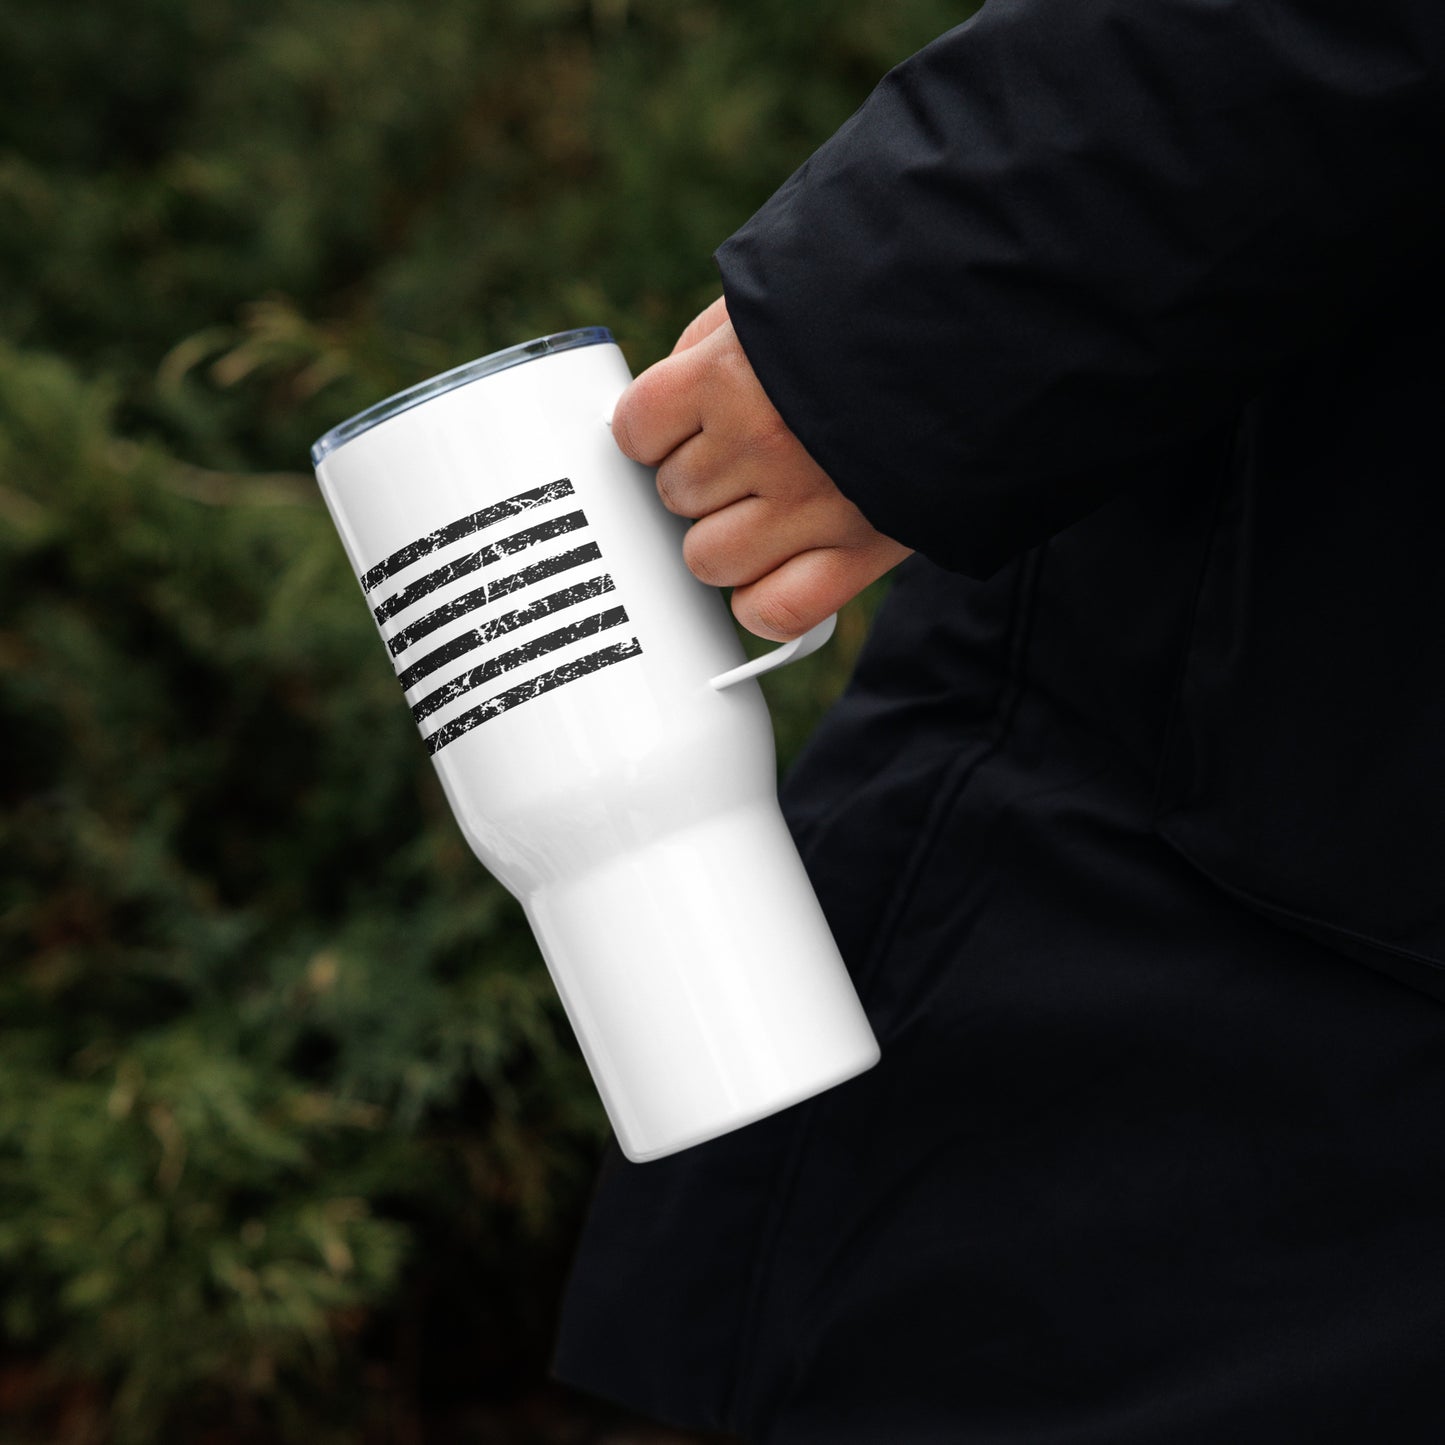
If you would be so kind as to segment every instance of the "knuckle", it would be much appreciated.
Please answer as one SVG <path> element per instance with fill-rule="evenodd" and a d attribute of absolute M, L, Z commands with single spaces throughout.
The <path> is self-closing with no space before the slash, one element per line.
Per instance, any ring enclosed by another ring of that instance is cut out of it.
<path fill-rule="evenodd" d="M 635 389 L 629 390 L 618 404 L 613 414 L 611 426 L 615 443 L 626 456 L 637 461 L 644 461 L 637 432 Z"/>
<path fill-rule="evenodd" d="M 658 468 L 655 475 L 655 488 L 660 499 L 667 510 L 677 513 L 678 509 L 677 487 L 675 469 L 665 465 Z"/>
<path fill-rule="evenodd" d="M 656 472 L 656 488 L 660 499 L 668 511 L 680 516 L 690 515 L 688 500 L 689 494 L 689 479 L 680 459 L 674 456 L 663 463 Z"/>
<path fill-rule="evenodd" d="M 668 395 L 668 378 L 655 365 L 632 382 L 619 400 L 612 416 L 612 430 L 615 442 L 627 457 L 647 465 L 655 465 L 663 456 L 658 445 L 657 434 Z"/>
<path fill-rule="evenodd" d="M 775 587 L 760 592 L 750 599 L 749 612 L 764 634 L 784 639 L 790 639 L 803 633 L 819 619 L 812 617 L 783 589 Z"/>
<path fill-rule="evenodd" d="M 705 531 L 695 526 L 684 536 L 683 549 L 684 561 L 695 578 L 706 585 L 718 587 L 726 585 L 723 559 L 715 547 L 709 544 Z"/>

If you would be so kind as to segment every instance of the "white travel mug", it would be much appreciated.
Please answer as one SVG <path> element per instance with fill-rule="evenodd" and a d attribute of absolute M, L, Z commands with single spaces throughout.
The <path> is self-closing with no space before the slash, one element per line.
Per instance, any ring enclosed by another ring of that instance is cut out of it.
<path fill-rule="evenodd" d="M 757 1120 L 872 1067 L 880 1052 L 777 805 L 773 728 L 755 675 L 821 646 L 834 620 L 748 663 L 721 595 L 692 578 L 681 557 L 686 523 L 662 507 L 651 471 L 622 456 L 607 426 L 631 373 L 607 330 L 587 327 L 524 344 L 454 369 L 380 403 L 325 434 L 311 451 L 319 483 L 459 825 L 481 862 L 521 901 L 624 1153 L 635 1162 L 663 1156 Z"/>

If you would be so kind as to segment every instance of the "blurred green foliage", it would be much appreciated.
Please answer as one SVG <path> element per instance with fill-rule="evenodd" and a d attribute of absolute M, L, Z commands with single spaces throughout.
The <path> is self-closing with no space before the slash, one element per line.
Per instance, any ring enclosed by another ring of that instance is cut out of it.
<path fill-rule="evenodd" d="M 532 336 L 580 324 L 610 325 L 640 370 L 718 290 L 710 253 L 859 102 L 888 66 L 966 15 L 970 5 L 674 0 L 432 0 L 118 0 L 0 9 L 0 643 L 0 1332 L 0 1438 L 120 1442 L 385 1439 L 434 1401 L 510 1389 L 544 1373 L 555 1304 L 606 1130 L 601 1109 L 516 905 L 474 863 L 451 819 L 305 465 L 309 440 L 351 412 L 436 370 Z M 844 614 L 841 646 L 768 682 L 785 763 L 842 684 L 866 624 L 867 598 Z"/>

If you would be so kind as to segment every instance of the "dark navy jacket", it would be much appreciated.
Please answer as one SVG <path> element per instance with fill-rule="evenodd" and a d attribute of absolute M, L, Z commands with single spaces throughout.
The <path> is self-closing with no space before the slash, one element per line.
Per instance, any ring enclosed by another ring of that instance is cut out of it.
<path fill-rule="evenodd" d="M 1445 1008 L 1445 285 L 1441 284 L 1445 5 L 1423 0 L 993 0 L 899 69 L 718 254 L 732 321 L 766 391 L 811 453 L 879 529 L 910 546 L 849 686 L 784 786 L 784 809 L 883 1047 L 879 1067 L 815 1100 L 673 1158 L 637 1167 L 609 1155 L 581 1243 L 558 1336 L 558 1376 L 678 1423 L 727 1429 L 769 1445 L 942 1442 L 985 1445 L 1437 1441 L 1445 1430 L 1438 1342 L 1445 1327 Z"/>
<path fill-rule="evenodd" d="M 1439 5 L 1312 0 L 994 1 L 973 21 L 906 62 L 719 254 L 732 318 L 765 388 L 810 451 L 875 525 L 944 567 L 982 578 L 1113 498 L 1131 495 L 1196 541 L 1177 583 L 1192 590 L 1188 631 L 1159 641 L 1177 667 L 1165 744 L 1134 756 L 1155 777 L 1160 831 L 1225 887 L 1445 995 L 1445 328 L 1441 202 L 1445 195 L 1445 20 Z M 1079 578 L 1080 626 L 1120 643 L 1159 602 L 1148 590 L 1120 596 L 1109 576 L 1149 535 L 1100 536 L 1096 576 Z M 1105 681 L 1081 665 L 1056 681 L 1081 706 Z"/>

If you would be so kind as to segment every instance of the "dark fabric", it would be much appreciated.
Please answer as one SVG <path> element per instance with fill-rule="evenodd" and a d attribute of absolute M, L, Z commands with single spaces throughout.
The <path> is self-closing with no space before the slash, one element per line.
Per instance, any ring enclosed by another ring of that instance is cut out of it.
<path fill-rule="evenodd" d="M 1174 722 L 1159 775 L 1156 822 L 1161 833 L 1243 901 L 1445 1000 L 1445 653 L 1437 640 L 1445 621 L 1445 469 L 1436 435 L 1445 416 L 1445 307 L 1439 289 L 1416 280 L 1336 348 L 1321 350 L 1254 397 L 1236 429 L 1181 673 Z"/>
<path fill-rule="evenodd" d="M 1445 780 L 1435 762 L 1445 733 L 1445 672 L 1420 644 L 1445 619 L 1445 496 L 1440 459 L 1445 294 L 1438 271 L 1445 248 L 1445 7 L 1432 0 L 1387 0 L 1369 7 L 1324 0 L 998 0 L 893 72 L 863 107 L 719 253 L 730 314 L 763 385 L 805 445 L 876 526 L 943 565 L 980 577 L 1127 489 L 1168 487 L 1183 458 L 1225 443 L 1218 516 L 1158 796 L 1161 832 L 1238 896 L 1445 999 Z"/>
<path fill-rule="evenodd" d="M 1438 264 L 1445 193 L 1438 180 L 1445 130 L 1445 8 L 1430 0 L 992 0 L 976 16 L 893 71 L 864 105 L 719 252 L 731 317 L 768 393 L 815 458 L 880 529 L 945 565 L 982 576 L 1169 460 L 1228 416 L 1254 387 L 1373 309 L 1380 287 L 1405 266 Z"/>
<path fill-rule="evenodd" d="M 883 1049 L 869 1074 L 734 1134 L 648 1165 L 609 1157 L 580 1243 L 557 1337 L 558 1377 L 680 1425 L 729 1430 L 759 1445 L 1290 1445 L 1435 1445 L 1445 1423 L 1445 671 L 1436 637 L 1445 618 L 1445 490 L 1439 461 L 1445 302 L 1436 276 L 1441 10 L 1426 4 L 998 1 L 903 68 L 718 256 L 738 335 L 783 416 L 871 520 L 921 552 L 900 569 L 849 687 L 785 784 L 784 809 Z"/>
<path fill-rule="evenodd" d="M 915 561 L 905 565 L 845 706 L 824 725 L 787 789 L 789 812 L 883 1048 L 877 1068 L 810 1102 L 674 1157 L 635 1166 L 612 1153 L 581 1240 L 559 1329 L 555 1369 L 562 1380 L 679 1425 L 728 1430 L 757 1445 L 1284 1445 L 1435 1445 L 1445 1427 L 1440 1341 L 1445 1338 L 1445 1007 L 1235 903 L 1149 830 L 1149 780 L 1129 756 L 1168 716 L 1168 661 L 1188 627 L 1192 515 L 1207 499 L 1182 497 L 1173 538 L 1152 533 L 1159 500 L 1120 502 L 983 585 Z M 1155 605 L 1102 647 L 1073 605 L 1099 546 L 1154 535 L 1112 587 L 1151 585 Z M 968 618 L 973 631 L 956 687 L 943 685 L 939 662 L 941 618 Z M 1061 684 L 1091 676 L 1100 688 L 1081 700 Z"/>

